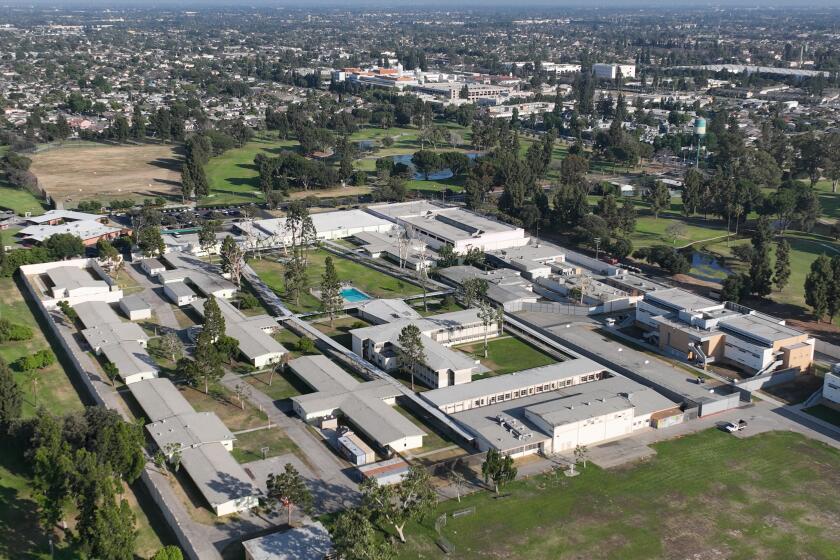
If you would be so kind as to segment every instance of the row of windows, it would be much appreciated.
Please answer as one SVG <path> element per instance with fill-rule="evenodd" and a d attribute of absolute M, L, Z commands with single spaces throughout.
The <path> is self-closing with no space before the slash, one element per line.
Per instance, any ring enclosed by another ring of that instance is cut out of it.
<path fill-rule="evenodd" d="M 725 346 L 734 350 L 738 352 L 739 352 L 750 355 L 757 359 L 762 359 L 762 356 L 733 345 L 729 343 L 725 343 Z"/>

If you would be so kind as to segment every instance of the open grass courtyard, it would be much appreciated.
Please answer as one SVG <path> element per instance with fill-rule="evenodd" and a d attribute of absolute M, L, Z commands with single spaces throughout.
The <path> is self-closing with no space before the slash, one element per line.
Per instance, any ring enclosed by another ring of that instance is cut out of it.
<path fill-rule="evenodd" d="M 484 358 L 484 341 L 479 341 L 465 345 L 456 348 L 480 359 L 482 364 L 492 370 L 485 375 L 474 376 L 474 380 L 479 378 L 506 374 L 551 364 L 557 362 L 553 358 L 522 340 L 513 336 L 506 335 L 488 340 L 488 357 Z"/>
<path fill-rule="evenodd" d="M 835 522 L 840 514 L 840 451 L 795 433 L 768 433 L 742 439 L 714 430 L 657 444 L 655 457 L 633 466 L 607 471 L 589 464 L 579 477 L 542 476 L 505 486 L 506 499 L 497 499 L 485 490 L 458 501 L 448 500 L 422 521 L 406 528 L 408 543 L 399 547 L 400 560 L 445 558 L 435 543 L 434 522 L 439 515 L 475 506 L 475 514 L 448 519 L 442 533 L 456 547 L 448 557 L 463 559 L 527 558 L 532 559 L 601 559 L 644 560 L 680 558 L 747 560 L 836 559 L 840 548 L 840 526 Z"/>
<path fill-rule="evenodd" d="M 338 277 L 343 282 L 350 282 L 358 289 L 375 298 L 386 298 L 403 297 L 422 293 L 421 288 L 353 261 L 332 255 Z M 308 292 L 301 295 L 300 300 L 296 301 L 288 297 L 285 291 L 284 273 L 285 265 L 269 258 L 250 259 L 249 263 L 262 280 L 282 298 L 289 308 L 296 312 L 317 311 L 320 307 L 320 301 Z M 308 265 L 307 270 L 308 286 L 314 288 L 319 287 L 325 268 L 325 260 L 329 253 L 321 249 L 307 252 Z"/>

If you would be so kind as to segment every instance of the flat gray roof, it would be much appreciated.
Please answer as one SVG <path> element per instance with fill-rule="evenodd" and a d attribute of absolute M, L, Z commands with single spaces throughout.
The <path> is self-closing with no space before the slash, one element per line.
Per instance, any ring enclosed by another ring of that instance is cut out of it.
<path fill-rule="evenodd" d="M 289 362 L 289 367 L 309 385 L 320 390 L 315 393 L 298 396 L 291 398 L 305 411 L 321 411 L 329 409 L 338 409 L 360 430 L 379 445 L 385 447 L 402 438 L 425 435 L 424 431 L 382 400 L 388 398 L 394 398 L 400 394 L 398 390 L 386 380 L 359 382 L 324 356 L 302 356 Z"/>
<path fill-rule="evenodd" d="M 578 358 L 499 376 L 490 377 L 464 384 L 455 385 L 427 391 L 421 394 L 423 398 L 437 407 L 443 407 L 448 404 L 479 398 L 483 396 L 506 392 L 586 374 L 607 371 L 607 368 L 587 358 Z"/>
<path fill-rule="evenodd" d="M 235 437 L 214 412 L 197 412 L 193 411 L 169 417 L 151 423 L 145 426 L 155 442 L 160 449 L 164 449 L 171 444 L 177 445 L 183 448 L 218 442 L 233 441 Z"/>
<path fill-rule="evenodd" d="M 102 352 L 108 361 L 112 363 L 117 369 L 122 379 L 139 374 L 152 373 L 156 374 L 158 370 L 157 366 L 147 352 L 140 344 L 135 341 L 121 341 L 121 342 L 100 347 Z"/>
<path fill-rule="evenodd" d="M 208 503 L 214 506 L 257 495 L 258 491 L 242 467 L 234 459 L 221 443 L 211 443 L 195 447 L 184 449 L 181 455 L 181 463 Z"/>
<path fill-rule="evenodd" d="M 215 299 L 225 320 L 225 334 L 234 338 L 239 342 L 239 349 L 248 359 L 253 359 L 270 354 L 284 354 L 289 351 L 262 329 L 277 329 L 281 328 L 276 320 L 265 314 L 250 317 L 245 315 L 228 301 L 222 298 Z M 203 318 L 205 299 L 197 299 L 192 302 L 191 307 Z"/>
<path fill-rule="evenodd" d="M 452 414 L 450 416 L 470 432 L 483 439 L 501 451 L 505 451 L 526 445 L 534 444 L 551 439 L 553 435 L 546 432 L 525 416 L 525 407 L 546 401 L 557 397 L 551 393 L 543 393 L 537 395 L 511 400 Z M 511 424 L 515 424 L 515 431 L 508 429 L 497 420 L 501 414 Z"/>
<path fill-rule="evenodd" d="M 45 273 L 56 288 L 70 290 L 79 288 L 102 287 L 107 287 L 107 283 L 103 280 L 96 279 L 89 273 L 87 269 L 71 266 L 60 266 L 47 270 Z"/>
<path fill-rule="evenodd" d="M 723 302 L 716 302 L 712 300 L 678 288 L 670 288 L 662 290 L 656 290 L 645 294 L 645 300 L 649 300 L 656 304 L 665 305 L 672 308 L 677 311 L 682 310 L 693 312 L 723 305 Z"/>
<path fill-rule="evenodd" d="M 165 284 L 165 288 L 172 292 L 176 297 L 189 296 L 195 296 L 195 292 L 188 286 L 184 282 L 180 281 L 173 281 Z"/>
<path fill-rule="evenodd" d="M 398 299 L 374 299 L 358 306 L 359 311 L 362 311 L 384 323 L 391 322 L 401 319 L 418 319 L 422 317 L 417 311 L 402 300 Z"/>
<path fill-rule="evenodd" d="M 90 328 L 111 323 L 121 323 L 122 320 L 109 303 L 102 301 L 85 301 L 77 304 L 73 306 L 80 320 L 86 328 Z"/>
<path fill-rule="evenodd" d="M 303 526 L 245 541 L 241 543 L 252 560 L 323 560 L 332 549 L 330 534 L 320 522 L 315 521 Z"/>
<path fill-rule="evenodd" d="M 150 422 L 156 422 L 170 417 L 194 412 L 193 408 L 169 379 L 161 378 L 153 378 L 136 382 L 128 385 L 129 390 L 143 410 L 146 417 Z"/>
<path fill-rule="evenodd" d="M 128 311 L 150 310 L 150 306 L 138 293 L 123 297 L 119 302 L 121 306 Z"/>
<path fill-rule="evenodd" d="M 744 314 L 721 320 L 719 324 L 719 328 L 724 331 L 728 331 L 737 336 L 742 336 L 759 340 L 768 345 L 778 341 L 801 336 L 803 332 L 774 321 L 768 318 L 756 315 Z"/>
<path fill-rule="evenodd" d="M 106 323 L 82 330 L 82 334 L 86 341 L 92 348 L 96 349 L 115 344 L 130 342 L 147 341 L 149 337 L 138 324 L 129 322 L 121 323 Z"/>

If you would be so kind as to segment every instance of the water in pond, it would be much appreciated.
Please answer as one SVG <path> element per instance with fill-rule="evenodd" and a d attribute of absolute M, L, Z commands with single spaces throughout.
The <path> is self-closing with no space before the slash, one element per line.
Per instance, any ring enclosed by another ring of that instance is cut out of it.
<path fill-rule="evenodd" d="M 409 167 L 414 174 L 414 180 L 427 180 L 427 178 L 424 174 L 417 172 L 411 160 L 413 154 L 393 155 L 392 158 L 395 163 L 401 163 Z M 450 168 L 445 168 L 428 175 L 428 180 L 445 180 L 454 176 Z M 474 160 L 482 154 L 474 152 L 470 152 L 465 154 L 470 160 Z"/>
<path fill-rule="evenodd" d="M 690 276 L 702 280 L 721 283 L 729 275 L 733 274 L 732 270 L 724 266 L 713 256 L 707 253 L 696 251 L 692 253 L 691 271 Z"/>

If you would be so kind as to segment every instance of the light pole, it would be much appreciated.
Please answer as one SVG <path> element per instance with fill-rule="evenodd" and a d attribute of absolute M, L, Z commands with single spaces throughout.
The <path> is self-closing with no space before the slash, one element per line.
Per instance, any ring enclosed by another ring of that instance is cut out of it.
<path fill-rule="evenodd" d="M 599 256 L 599 250 L 601 241 L 601 237 L 596 237 L 594 238 L 594 242 L 596 245 L 596 260 L 598 260 Z"/>

